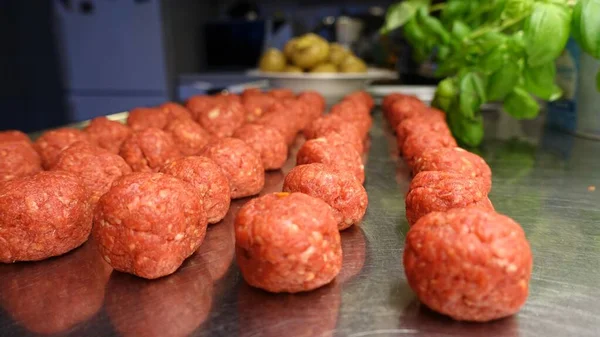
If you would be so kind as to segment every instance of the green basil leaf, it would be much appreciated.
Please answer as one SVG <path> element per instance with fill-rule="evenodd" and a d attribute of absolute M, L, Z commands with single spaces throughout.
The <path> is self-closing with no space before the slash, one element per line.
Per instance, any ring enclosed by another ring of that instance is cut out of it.
<path fill-rule="evenodd" d="M 474 118 L 475 114 L 479 111 L 480 106 L 486 101 L 485 86 L 485 82 L 480 74 L 473 72 L 469 72 L 461 78 L 459 87 L 460 91 L 459 98 L 459 105 L 460 111 L 466 118 Z"/>
<path fill-rule="evenodd" d="M 486 73 L 490 74 L 495 72 L 502 67 L 505 62 L 507 55 L 507 50 L 505 46 L 499 46 L 481 57 L 479 61 L 479 67 Z"/>
<path fill-rule="evenodd" d="M 532 10 L 534 4 L 534 0 L 507 0 L 504 7 L 501 17 L 505 20 L 513 19 L 522 15 L 527 12 Z"/>
<path fill-rule="evenodd" d="M 552 101 L 558 99 L 562 94 L 561 89 L 555 84 L 556 70 L 555 62 L 549 62 L 543 65 L 535 67 L 526 67 L 524 71 L 524 89 L 536 96 L 542 99 Z"/>
<path fill-rule="evenodd" d="M 521 88 L 515 88 L 510 94 L 506 96 L 503 106 L 504 110 L 512 116 L 518 119 L 532 119 L 536 117 L 539 113 L 540 107 L 536 100 L 523 89 Z"/>
<path fill-rule="evenodd" d="M 457 90 L 454 78 L 446 78 L 439 83 L 435 93 L 434 99 L 432 104 L 443 111 L 449 111 L 450 107 L 456 96 Z"/>
<path fill-rule="evenodd" d="M 530 66 L 537 66 L 555 60 L 565 48 L 570 32 L 570 25 L 571 15 L 568 8 L 554 3 L 535 2 L 532 14 L 526 19 L 524 27 L 526 46 L 525 46 L 528 57 L 528 62 Z"/>
<path fill-rule="evenodd" d="M 441 61 L 446 60 L 447 58 L 450 54 L 450 49 L 448 46 L 442 45 L 438 47 L 437 55 L 437 59 Z"/>
<path fill-rule="evenodd" d="M 484 51 L 488 51 L 493 49 L 506 42 L 508 38 L 505 34 L 500 33 L 496 32 L 489 32 L 484 34 L 475 41 Z"/>
<path fill-rule="evenodd" d="M 434 35 L 446 45 L 450 40 L 450 34 L 438 19 L 432 16 L 430 16 L 426 8 L 422 7 L 418 12 L 418 19 L 420 24 L 422 24 L 423 28 L 427 31 Z"/>
<path fill-rule="evenodd" d="M 414 17 L 419 7 L 415 3 L 408 1 L 404 1 L 390 6 L 386 14 L 385 23 L 381 30 L 382 34 L 386 34 L 406 24 L 410 19 Z"/>
<path fill-rule="evenodd" d="M 483 139 L 484 132 L 483 119 L 480 113 L 473 118 L 468 118 L 462 115 L 457 105 L 455 103 L 447 114 L 448 124 L 454 136 L 460 144 L 462 144 L 473 147 L 480 145 Z"/>
<path fill-rule="evenodd" d="M 572 25 L 573 35 L 583 50 L 596 58 L 600 58 L 600 0 L 579 0 L 573 10 L 573 23 Z"/>
<path fill-rule="evenodd" d="M 468 1 L 460 0 L 449 0 L 446 4 L 441 14 L 441 18 L 444 23 L 451 23 L 455 18 L 462 17 L 464 13 L 468 13 L 470 6 Z"/>
<path fill-rule="evenodd" d="M 408 21 L 404 27 L 404 35 L 407 40 L 415 47 L 422 43 L 422 41 L 425 41 L 427 37 L 425 33 L 418 23 L 415 17 Z"/>
<path fill-rule="evenodd" d="M 452 27 L 452 35 L 458 39 L 461 40 L 465 38 L 471 31 L 471 28 L 463 22 L 459 20 L 457 20 L 453 22 Z"/>
<path fill-rule="evenodd" d="M 519 66 L 516 62 L 507 62 L 489 77 L 487 84 L 487 91 L 488 99 L 492 101 L 501 100 L 513 90 L 517 84 L 521 73 Z"/>

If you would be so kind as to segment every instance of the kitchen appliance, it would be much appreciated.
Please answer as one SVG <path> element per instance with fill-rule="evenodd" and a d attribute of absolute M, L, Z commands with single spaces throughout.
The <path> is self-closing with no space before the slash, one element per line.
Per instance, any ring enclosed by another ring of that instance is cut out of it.
<path fill-rule="evenodd" d="M 69 120 L 74 121 L 84 120 L 109 113 L 127 110 L 133 107 L 155 105 L 175 98 L 177 74 L 185 72 L 196 72 L 201 70 L 203 61 L 203 35 L 200 22 L 211 17 L 211 8 L 206 1 L 127 0 L 119 1 L 93 0 L 77 1 L 64 1 L 54 0 L 54 18 L 58 26 L 57 36 L 62 63 L 62 68 L 69 108 Z"/>

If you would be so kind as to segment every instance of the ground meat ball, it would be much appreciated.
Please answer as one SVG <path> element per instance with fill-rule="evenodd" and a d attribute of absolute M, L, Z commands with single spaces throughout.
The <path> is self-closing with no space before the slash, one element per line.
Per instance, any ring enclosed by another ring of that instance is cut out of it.
<path fill-rule="evenodd" d="M 292 293 L 316 289 L 332 281 L 341 269 L 342 256 L 340 236 L 331 208 L 322 200 L 300 193 L 274 193 L 249 201 L 238 213 L 235 222 L 236 250 L 236 258 L 244 279 L 252 286 L 275 293 L 284 292 Z"/>
<path fill-rule="evenodd" d="M 387 118 L 390 111 L 392 105 L 395 101 L 404 97 L 406 97 L 406 95 L 398 93 L 394 93 L 386 95 L 383 99 L 381 105 L 386 118 Z"/>
<path fill-rule="evenodd" d="M 211 135 L 197 123 L 190 119 L 184 118 L 171 121 L 164 130 L 169 133 L 170 133 L 177 147 L 184 156 L 189 156 L 198 154 L 203 147 L 210 141 Z"/>
<path fill-rule="evenodd" d="M 175 160 L 162 168 L 160 172 L 170 175 L 192 184 L 195 188 L 197 193 L 201 196 L 207 216 L 208 222 L 212 224 L 218 222 L 224 218 L 229 208 L 231 198 L 229 182 L 227 178 L 218 165 L 209 158 L 197 156 L 190 156 Z"/>
<path fill-rule="evenodd" d="M 162 166 L 182 156 L 171 135 L 162 130 L 154 128 L 149 128 L 132 134 L 122 145 L 119 155 L 125 159 L 125 160 L 135 172 L 158 172 Z"/>
<path fill-rule="evenodd" d="M 144 130 L 149 128 L 153 128 L 164 129 L 169 121 L 169 116 L 163 112 L 163 110 L 159 108 L 155 108 L 139 107 L 140 108 L 135 108 L 130 111 L 127 120 L 127 124 L 135 131 L 139 131 Z"/>
<path fill-rule="evenodd" d="M 206 233 L 207 222 L 201 199 L 193 186 L 174 177 L 158 173 L 135 173 L 118 178 L 107 193 L 101 197 L 95 212 L 93 233 L 103 257 L 114 269 L 149 279 L 158 278 L 175 272 L 181 265 L 185 259 L 195 252 L 202 242 Z"/>
<path fill-rule="evenodd" d="M 331 115 L 337 115 L 341 117 L 346 123 L 350 123 L 354 125 L 360 132 L 363 139 L 368 134 L 370 129 L 372 125 L 372 118 L 366 106 L 349 101 L 342 101 L 342 102 L 335 104 L 332 108 L 330 112 Z"/>
<path fill-rule="evenodd" d="M 222 103 L 236 102 L 241 104 L 242 102 L 241 96 L 235 94 L 227 93 L 221 93 L 213 96 L 217 102 Z"/>
<path fill-rule="evenodd" d="M 411 96 L 405 96 L 405 97 L 397 99 L 393 102 L 388 111 L 387 118 L 392 130 L 395 130 L 398 125 L 402 120 L 410 118 L 423 113 L 427 113 L 428 108 L 423 102 L 416 98 Z"/>
<path fill-rule="evenodd" d="M 302 100 L 296 99 L 286 99 L 281 103 L 286 107 L 295 114 L 297 115 L 297 120 L 299 131 L 304 129 L 308 125 L 316 118 L 314 111 L 310 104 Z"/>
<path fill-rule="evenodd" d="M 66 149 L 60 154 L 57 161 L 50 169 L 54 171 L 66 171 L 74 173 L 80 177 L 90 194 L 92 202 L 95 204 L 100 197 L 108 191 L 113 181 L 123 175 L 131 173 L 131 169 L 124 159 L 119 156 L 101 148 L 84 142 L 77 142 Z"/>
<path fill-rule="evenodd" d="M 293 116 L 290 115 L 288 109 L 282 108 L 282 104 L 276 104 L 272 106 L 271 110 L 258 119 L 255 123 L 271 127 L 279 131 L 286 141 L 286 144 L 290 145 L 294 143 L 297 135 L 300 129 L 297 119 Z"/>
<path fill-rule="evenodd" d="M 396 138 L 398 146 L 401 148 L 407 137 L 413 134 L 424 133 L 437 133 L 448 137 L 452 137 L 451 132 L 445 120 L 445 114 L 438 110 L 431 109 L 432 111 L 436 111 L 436 113 L 419 115 L 406 119 L 399 123 L 395 130 L 396 132 Z"/>
<path fill-rule="evenodd" d="M 365 91 L 359 91 L 352 93 L 344 97 L 344 100 L 348 100 L 356 102 L 362 104 L 367 107 L 368 110 L 370 110 L 375 106 L 374 101 L 372 97 Z"/>
<path fill-rule="evenodd" d="M 29 137 L 24 133 L 20 131 L 16 130 L 8 130 L 4 131 L 0 131 L 0 143 L 9 142 L 19 141 L 23 141 L 31 145 L 32 143 Z"/>
<path fill-rule="evenodd" d="M 113 153 L 118 154 L 122 143 L 132 134 L 132 129 L 126 125 L 123 124 L 116 121 L 112 121 L 103 116 L 93 119 L 84 130 L 89 136 L 93 143 Z"/>
<path fill-rule="evenodd" d="M 92 242 L 88 241 L 77 250 L 62 257 L 38 262 L 21 263 L 6 265 L 0 265 L 0 290 L 0 301 L 5 313 L 9 314 L 13 321 L 24 327 L 29 331 L 39 335 L 78 334 L 73 332 L 82 329 L 76 325 L 86 322 L 99 312 L 104 302 L 105 287 L 112 269 L 101 258 L 96 247 Z M 9 332 L 3 328 L 3 333 Z"/>
<path fill-rule="evenodd" d="M 293 91 L 289 89 L 281 88 L 279 89 L 272 89 L 268 91 L 268 95 L 280 100 L 282 99 L 291 98 L 295 98 L 295 95 Z"/>
<path fill-rule="evenodd" d="M 411 169 L 414 165 L 414 159 L 423 154 L 424 151 L 435 148 L 452 148 L 457 147 L 457 143 L 451 135 L 433 132 L 427 132 L 423 133 L 415 134 L 408 136 L 402 145 L 401 143 L 401 154 Z"/>
<path fill-rule="evenodd" d="M 265 170 L 276 170 L 281 168 L 286 162 L 288 153 L 288 148 L 284 138 L 275 128 L 257 124 L 246 124 L 239 129 L 234 133 L 233 137 L 242 140 L 259 154 L 261 158 L 263 166 Z"/>
<path fill-rule="evenodd" d="M 114 334 L 123 337 L 182 337 L 191 336 L 198 332 L 198 329 L 208 316 L 212 305 L 213 286 L 204 260 L 195 253 L 182 265 L 181 269 L 171 276 L 150 282 L 133 276 L 121 273 L 113 273 L 108 283 L 105 304 L 105 311 L 114 330 Z M 134 312 L 136 316 L 127 316 Z"/>
<path fill-rule="evenodd" d="M 41 161 L 40 157 L 31 144 L 32 143 L 19 140 L 20 141 L 12 141 L 0 142 L 0 182 L 11 180 L 15 178 L 32 175 L 41 171 L 42 171 Z"/>
<path fill-rule="evenodd" d="M 297 154 L 297 165 L 316 163 L 320 163 L 332 166 L 334 168 L 352 173 L 362 184 L 365 180 L 364 167 L 361 156 L 352 145 L 344 141 L 339 135 L 331 134 L 326 137 L 314 139 L 305 142 Z"/>
<path fill-rule="evenodd" d="M 414 159 L 413 173 L 414 175 L 424 171 L 441 171 L 458 173 L 476 179 L 481 179 L 485 187 L 485 191 L 489 193 L 492 183 L 492 173 L 490 168 L 486 163 L 484 159 L 477 155 L 457 147 L 455 148 L 443 148 L 426 150 L 419 156 Z"/>
<path fill-rule="evenodd" d="M 312 122 L 309 127 L 305 128 L 303 132 L 304 136 L 307 140 L 323 137 L 333 133 L 337 134 L 347 141 L 349 143 L 360 153 L 364 153 L 364 144 L 363 137 L 355 125 L 346 122 L 339 116 L 330 114 L 320 117 Z"/>
<path fill-rule="evenodd" d="M 241 96 L 242 100 L 249 96 L 259 95 L 263 95 L 262 89 L 254 87 L 250 87 L 243 90 Z"/>
<path fill-rule="evenodd" d="M 246 121 L 251 122 L 256 120 L 262 116 L 265 112 L 269 110 L 272 105 L 276 103 L 276 99 L 271 96 L 264 94 L 260 93 L 258 94 L 247 95 L 242 97 L 242 103 L 244 107 L 246 115 Z"/>
<path fill-rule="evenodd" d="M 217 103 L 214 97 L 205 95 L 196 95 L 189 98 L 186 104 L 186 108 L 190 111 L 191 115 L 194 120 L 198 121 L 200 115 L 204 114 L 214 107 Z"/>
<path fill-rule="evenodd" d="M 200 112 L 197 119 L 201 126 L 214 136 L 222 138 L 223 137 L 230 137 L 236 129 L 240 127 L 245 122 L 245 111 L 241 103 L 235 102 L 226 102 L 220 103 L 207 110 Z"/>
<path fill-rule="evenodd" d="M 431 213 L 416 223 L 407 234 L 403 260 L 406 275 L 410 286 L 416 293 L 420 301 L 432 309 L 457 320 L 476 321 L 488 321 L 508 316 L 517 312 L 524 303 L 528 295 L 528 286 L 532 269 L 532 256 L 529 244 L 521 227 L 511 219 L 503 215 L 471 208 Z"/>
<path fill-rule="evenodd" d="M 166 102 L 158 107 L 167 116 L 167 120 L 170 121 L 177 119 L 191 119 L 192 117 L 191 113 L 188 109 L 181 105 L 173 102 Z"/>
<path fill-rule="evenodd" d="M 319 93 L 315 91 L 304 91 L 296 98 L 307 103 L 311 108 L 310 113 L 311 119 L 315 119 L 322 115 L 324 111 L 326 106 L 326 102 L 323 96 Z"/>
<path fill-rule="evenodd" d="M 368 201 L 366 190 L 358 180 L 349 172 L 336 170 L 330 166 L 318 163 L 302 165 L 296 167 L 289 172 L 284 180 L 283 189 L 284 192 L 300 192 L 320 199 L 324 201 L 332 207 L 339 230 L 343 230 L 355 224 L 360 223 L 367 209 Z"/>
<path fill-rule="evenodd" d="M 69 172 L 41 172 L 31 176 L 18 178 L 0 184 L 0 262 L 9 263 L 20 261 L 36 261 L 63 254 L 79 246 L 87 240 L 91 229 L 92 205 L 87 190 L 79 177 Z"/>
<path fill-rule="evenodd" d="M 43 167 L 47 169 L 51 167 L 58 157 L 58 155 L 66 148 L 77 141 L 91 142 L 90 136 L 80 130 L 72 128 L 61 128 L 54 130 L 48 131 L 41 135 L 35 142 L 34 147 L 41 157 Z"/>
<path fill-rule="evenodd" d="M 241 140 L 233 138 L 221 138 L 210 143 L 202 150 L 201 155 L 212 159 L 223 171 L 228 178 L 231 190 L 231 199 L 241 198 L 258 194 L 262 189 L 264 185 L 265 179 L 264 169 L 259 155 L 248 145 Z"/>
<path fill-rule="evenodd" d="M 426 214 L 433 212 L 441 211 L 441 212 L 456 208 L 473 207 L 491 211 L 495 210 L 487 195 L 487 190 L 480 179 L 472 179 L 460 174 L 450 172 L 426 171 L 416 175 L 411 182 L 409 192 L 406 197 L 405 201 L 406 205 L 406 216 L 408 221 L 411 226 Z"/>

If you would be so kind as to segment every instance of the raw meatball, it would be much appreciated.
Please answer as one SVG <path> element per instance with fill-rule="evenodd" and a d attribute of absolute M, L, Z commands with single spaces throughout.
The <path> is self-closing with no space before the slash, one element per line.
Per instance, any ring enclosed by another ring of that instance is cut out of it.
<path fill-rule="evenodd" d="M 26 142 L 21 140 L 11 141 L 0 142 L 0 182 L 11 180 L 15 178 L 32 175 L 41 171 L 42 171 L 41 160 L 39 155 L 32 146 L 30 142 Z"/>
<path fill-rule="evenodd" d="M 132 129 L 126 125 L 123 124 L 116 121 L 112 121 L 103 116 L 92 119 L 90 123 L 84 130 L 88 135 L 93 143 L 115 154 L 118 154 L 122 143 L 132 134 Z"/>
<path fill-rule="evenodd" d="M 480 179 L 473 179 L 460 174 L 450 172 L 426 171 L 416 175 L 411 182 L 409 192 L 406 197 L 406 216 L 408 221 L 411 226 L 426 214 L 439 211 L 441 212 L 456 208 L 474 207 L 486 210 L 493 211 L 494 208 L 487 195 L 487 190 Z"/>
<path fill-rule="evenodd" d="M 249 201 L 239 212 L 235 220 L 236 254 L 238 265 L 246 282 L 252 286 L 271 292 L 288 292 L 292 293 L 313 290 L 331 282 L 341 270 L 342 255 L 339 231 L 331 209 L 324 201 L 301 193 L 274 193 Z"/>
<path fill-rule="evenodd" d="M 388 115 L 391 109 L 392 104 L 397 100 L 406 97 L 406 95 L 398 93 L 393 93 L 387 95 L 383 98 L 381 106 L 383 111 L 386 118 L 388 118 Z"/>
<path fill-rule="evenodd" d="M 324 201 L 332 207 L 333 211 L 339 230 L 343 230 L 355 224 L 359 224 L 366 212 L 368 201 L 366 190 L 358 180 L 349 172 L 336 170 L 330 166 L 318 163 L 303 165 L 297 166 L 288 173 L 284 181 L 283 188 L 283 192 L 300 192 L 320 199 Z"/>
<path fill-rule="evenodd" d="M 348 100 L 353 101 L 357 103 L 364 104 L 362 105 L 366 106 L 369 111 L 375 106 L 374 101 L 370 94 L 369 94 L 365 91 L 357 91 L 345 96 L 343 100 Z"/>
<path fill-rule="evenodd" d="M 248 145 L 241 140 L 233 138 L 221 138 L 210 143 L 202 150 L 200 155 L 210 158 L 220 167 L 228 178 L 231 191 L 231 198 L 236 199 L 254 195 L 259 193 L 264 186 L 265 178 L 264 169 L 259 155 Z"/>
<path fill-rule="evenodd" d="M 200 112 L 197 119 L 201 126 L 214 136 L 222 138 L 223 137 L 230 137 L 236 129 L 237 129 L 245 122 L 245 111 L 240 102 L 226 102 L 220 103 L 207 110 Z"/>
<path fill-rule="evenodd" d="M 213 96 L 217 102 L 222 103 L 236 102 L 241 104 L 242 102 L 241 96 L 227 92 L 225 92 Z"/>
<path fill-rule="evenodd" d="M 290 117 L 295 119 L 295 124 L 297 127 L 297 131 L 303 130 L 306 126 L 310 124 L 316 117 L 314 112 L 310 104 L 302 100 L 297 99 L 293 98 L 288 98 L 280 101 L 280 103 L 287 112 Z"/>
<path fill-rule="evenodd" d="M 393 131 L 395 130 L 399 123 L 406 119 L 410 118 L 423 113 L 429 113 L 428 108 L 423 102 L 416 98 L 411 96 L 406 96 L 395 100 L 391 105 L 389 109 L 387 114 L 387 118 Z"/>
<path fill-rule="evenodd" d="M 274 104 L 268 112 L 258 119 L 255 123 L 271 127 L 279 131 L 284 138 L 287 144 L 290 145 L 295 142 L 297 134 L 300 130 L 299 122 L 296 116 L 291 115 L 290 111 L 288 110 L 280 104 Z"/>
<path fill-rule="evenodd" d="M 199 116 L 204 114 L 213 108 L 218 102 L 211 96 L 203 95 L 196 95 L 189 98 L 186 104 L 186 108 L 190 111 L 192 118 L 197 121 L 199 120 Z"/>
<path fill-rule="evenodd" d="M 101 197 L 95 211 L 93 234 L 103 257 L 114 269 L 149 279 L 155 279 L 175 272 L 187 257 L 193 254 L 201 244 L 206 234 L 207 221 L 200 196 L 192 185 L 170 176 L 159 173 L 133 173 L 117 179 L 108 192 Z"/>
<path fill-rule="evenodd" d="M 198 154 L 205 145 L 209 143 L 212 136 L 197 123 L 190 119 L 186 118 L 179 118 L 171 121 L 164 130 L 169 133 L 170 133 L 177 147 L 184 156 L 189 156 Z"/>
<path fill-rule="evenodd" d="M 0 279 L 0 302 L 4 310 L 12 318 L 12 322 L 17 323 L 36 335 L 83 335 L 74 332 L 83 330 L 82 327 L 100 311 L 104 302 L 105 287 L 112 270 L 101 258 L 96 247 L 92 242 L 88 241 L 77 250 L 61 257 L 38 262 L 20 263 L 0 266 L 2 275 Z M 17 331 L 14 324 L 8 327 L 3 327 L 3 335 L 12 334 L 8 331 Z M 22 336 L 32 334 L 16 333 Z"/>
<path fill-rule="evenodd" d="M 257 95 L 262 95 L 264 94 L 260 88 L 254 87 L 250 87 L 243 90 L 241 96 L 242 100 L 243 100 L 247 97 Z"/>
<path fill-rule="evenodd" d="M 197 194 L 201 196 L 207 216 L 208 223 L 213 224 L 218 222 L 224 218 L 229 208 L 231 198 L 229 182 L 227 178 L 218 165 L 209 158 L 197 156 L 190 156 L 175 160 L 162 168 L 160 172 L 170 175 L 192 184 L 195 188 Z"/>
<path fill-rule="evenodd" d="M 66 127 L 45 132 L 35 142 L 34 147 L 41 157 L 43 167 L 47 169 L 51 167 L 58 157 L 58 155 L 66 148 L 77 141 L 91 142 L 89 135 L 80 130 L 72 128 L 67 128 Z"/>
<path fill-rule="evenodd" d="M 122 145 L 119 155 L 125 159 L 125 160 L 135 172 L 158 172 L 162 166 L 182 156 L 171 135 L 162 130 L 154 128 L 147 129 L 133 133 Z"/>
<path fill-rule="evenodd" d="M 272 105 L 276 103 L 276 99 L 271 96 L 261 93 L 255 94 L 242 96 L 242 103 L 244 107 L 246 115 L 246 121 L 251 122 L 256 120 L 262 116 L 265 112 L 269 110 Z"/>
<path fill-rule="evenodd" d="M 36 261 L 63 254 L 78 247 L 87 240 L 91 230 L 92 206 L 87 190 L 79 177 L 69 172 L 41 172 L 31 176 L 18 178 L 0 184 L 0 262 L 9 263 L 20 261 Z"/>
<path fill-rule="evenodd" d="M 450 135 L 442 133 L 432 132 L 426 132 L 411 135 L 407 137 L 403 144 L 401 144 L 401 154 L 411 169 L 414 165 L 414 159 L 422 155 L 424 151 L 435 148 L 453 148 L 458 146 L 454 138 Z"/>
<path fill-rule="evenodd" d="M 319 93 L 315 91 L 304 91 L 296 98 L 307 103 L 311 109 L 310 110 L 311 121 L 315 119 L 322 115 L 325 110 L 326 102 L 323 96 Z"/>
<path fill-rule="evenodd" d="M 414 161 L 413 172 L 414 176 L 423 171 L 437 171 L 452 172 L 464 175 L 468 177 L 482 180 L 486 192 L 490 191 L 492 183 L 492 173 L 490 168 L 486 163 L 484 159 L 475 154 L 458 147 L 454 148 L 443 148 L 426 150 L 420 156 L 416 157 Z"/>
<path fill-rule="evenodd" d="M 168 122 L 178 119 L 191 119 L 192 115 L 190 111 L 182 105 L 172 102 L 166 102 L 158 107 L 167 117 Z"/>
<path fill-rule="evenodd" d="M 364 105 L 358 104 L 352 101 L 342 101 L 342 102 L 335 104 L 332 108 L 330 112 L 331 115 L 337 115 L 341 117 L 345 122 L 353 125 L 359 130 L 362 137 L 366 137 L 372 125 L 372 118 L 368 109 Z"/>
<path fill-rule="evenodd" d="M 401 148 L 407 137 L 414 134 L 427 133 L 436 133 L 441 134 L 447 137 L 452 137 L 451 132 L 445 120 L 445 114 L 439 110 L 429 109 L 436 112 L 429 114 L 423 114 L 406 119 L 399 123 L 395 130 L 396 134 L 396 140 L 399 148 Z"/>
<path fill-rule="evenodd" d="M 16 130 L 7 130 L 5 131 L 0 131 L 0 143 L 18 141 L 23 141 L 31 145 L 32 143 L 29 137 L 24 133 L 20 131 Z"/>
<path fill-rule="evenodd" d="M 119 156 L 101 148 L 84 142 L 77 142 L 65 149 L 59 156 L 57 161 L 50 169 L 54 171 L 66 171 L 71 172 L 79 176 L 88 190 L 90 194 L 92 202 L 95 204 L 100 197 L 108 191 L 113 181 L 123 175 L 131 173 L 131 169 L 124 159 Z"/>
<path fill-rule="evenodd" d="M 242 140 L 259 154 L 261 158 L 263 166 L 265 170 L 276 170 L 281 168 L 287 160 L 288 148 L 283 136 L 274 128 L 258 124 L 246 124 L 239 129 L 234 133 L 233 137 Z"/>
<path fill-rule="evenodd" d="M 277 99 L 295 98 L 295 95 L 293 91 L 289 89 L 282 88 L 278 89 L 272 89 L 266 93 L 269 95 Z"/>
<path fill-rule="evenodd" d="M 348 143 L 337 134 L 331 134 L 327 136 L 306 141 L 297 153 L 297 165 L 316 163 L 320 163 L 329 165 L 336 169 L 350 172 L 362 183 L 364 183 L 365 177 L 364 170 L 364 166 L 360 155 L 350 143 Z"/>
<path fill-rule="evenodd" d="M 151 128 L 164 129 L 169 121 L 169 116 L 163 112 L 163 110 L 159 108 L 155 108 L 139 107 L 140 108 L 135 108 L 130 111 L 127 120 L 127 124 L 135 131 L 139 131 Z"/>
<path fill-rule="evenodd" d="M 337 115 L 328 114 L 313 121 L 310 126 L 304 129 L 303 133 L 305 138 L 308 140 L 327 136 L 333 133 L 337 134 L 349 143 L 360 153 L 364 153 L 364 137 L 354 124 L 345 122 L 343 118 Z"/>
<path fill-rule="evenodd" d="M 404 252 L 403 263 L 408 282 L 422 303 L 434 310 L 458 320 L 483 322 L 509 316 L 517 312 L 524 303 L 528 295 L 528 286 L 532 269 L 532 256 L 529 244 L 521 227 L 509 217 L 495 213 L 471 208 L 431 213 L 420 220 L 408 231 Z"/>

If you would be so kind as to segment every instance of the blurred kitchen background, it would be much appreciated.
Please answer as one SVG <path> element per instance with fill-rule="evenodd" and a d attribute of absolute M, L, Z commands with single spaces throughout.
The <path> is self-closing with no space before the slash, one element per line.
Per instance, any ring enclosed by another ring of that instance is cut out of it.
<path fill-rule="evenodd" d="M 234 1 L 198 0 L 0 0 L 0 129 L 14 128 L 29 131 L 42 129 L 122 111 L 132 107 L 158 104 L 168 100 L 184 100 L 191 95 L 213 91 L 254 81 L 243 74 L 247 69 L 255 67 L 262 51 L 267 47 L 282 48 L 287 39 L 308 32 L 316 32 L 330 41 L 343 40 L 349 43 L 357 55 L 373 66 L 397 70 L 403 83 L 429 83 L 433 81 L 418 72 L 419 66 L 412 63 L 409 48 L 398 34 L 383 38 L 378 33 L 388 6 L 395 1 L 377 0 L 360 1 L 320 0 L 290 1 L 286 0 Z"/>

